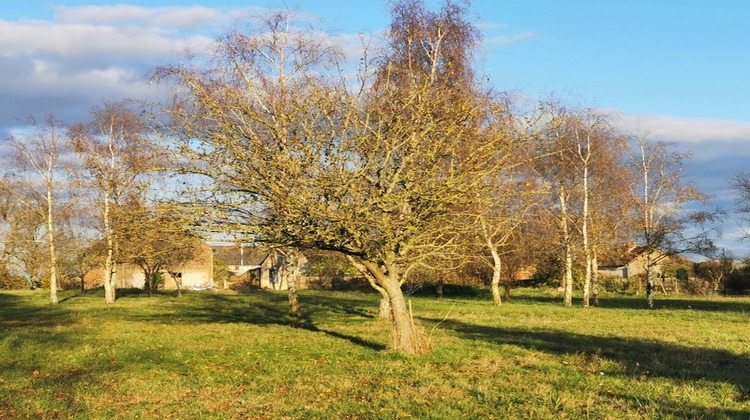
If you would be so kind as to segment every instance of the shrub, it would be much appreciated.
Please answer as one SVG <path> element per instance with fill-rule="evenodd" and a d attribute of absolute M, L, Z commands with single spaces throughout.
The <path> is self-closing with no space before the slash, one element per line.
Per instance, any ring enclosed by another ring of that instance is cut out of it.
<path fill-rule="evenodd" d="M 742 270 L 737 270 L 731 273 L 724 279 L 723 286 L 723 292 L 729 294 L 742 294 L 750 292 L 750 271 L 746 268 Z"/>
<path fill-rule="evenodd" d="M 612 275 L 602 274 L 598 274 L 599 283 L 604 290 L 608 292 L 621 292 L 626 290 L 628 286 L 627 282 L 622 278 L 618 276 Z"/>
<path fill-rule="evenodd" d="M 24 289 L 29 287 L 28 281 L 24 278 L 20 276 L 8 274 L 0 275 L 0 289 L 7 290 L 13 290 Z"/>

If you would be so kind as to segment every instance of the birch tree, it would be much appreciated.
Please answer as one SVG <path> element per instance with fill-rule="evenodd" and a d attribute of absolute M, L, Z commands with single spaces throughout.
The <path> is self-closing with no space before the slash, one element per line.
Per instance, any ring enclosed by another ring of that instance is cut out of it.
<path fill-rule="evenodd" d="M 578 186 L 578 163 L 576 155 L 577 149 L 572 131 L 575 120 L 575 115 L 558 102 L 552 101 L 541 105 L 541 111 L 544 115 L 543 120 L 543 126 L 538 136 L 537 151 L 538 155 L 534 162 L 534 170 L 545 185 L 549 193 L 549 214 L 557 221 L 563 265 L 562 277 L 560 283 L 564 295 L 562 303 L 566 306 L 572 306 L 574 252 L 574 238 L 577 216 L 574 208 L 570 205 L 580 197 Z"/>
<path fill-rule="evenodd" d="M 647 306 L 653 309 L 654 269 L 659 262 L 670 256 L 686 253 L 711 254 L 714 250 L 713 235 L 718 232 L 706 224 L 715 220 L 717 213 L 712 211 L 696 210 L 689 210 L 685 208 L 688 203 L 705 201 L 705 196 L 696 189 L 686 185 L 683 173 L 683 162 L 691 155 L 674 151 L 663 142 L 650 142 L 643 135 L 635 140 L 632 167 L 637 179 L 634 196 L 637 200 L 634 207 L 638 221 L 639 241 L 645 256 Z"/>
<path fill-rule="evenodd" d="M 627 173 L 619 162 L 623 149 L 620 138 L 610 124 L 607 116 L 592 109 L 584 109 L 571 114 L 567 121 L 569 131 L 574 147 L 580 194 L 581 198 L 579 223 L 577 224 L 582 244 L 584 272 L 582 306 L 590 307 L 593 288 L 594 301 L 598 299 L 598 283 L 597 278 L 599 249 L 605 244 L 600 239 L 605 232 L 614 233 L 608 229 L 615 223 L 615 230 L 623 226 L 616 221 L 623 219 L 615 217 L 613 221 L 599 215 L 612 208 L 606 203 L 613 200 L 620 203 L 619 208 L 623 208 L 622 203 L 627 202 L 628 196 L 622 188 L 609 180 L 614 179 L 628 185 L 630 178 L 623 179 L 622 174 Z M 611 239 L 613 235 L 609 235 L 607 239 Z"/>
<path fill-rule="evenodd" d="M 41 225 L 29 225 L 31 236 L 21 240 L 33 242 L 44 241 L 46 246 L 47 262 L 46 267 L 49 278 L 50 296 L 50 304 L 58 304 L 57 294 L 59 278 L 58 269 L 57 231 L 58 225 L 57 218 L 62 207 L 63 186 L 61 188 L 62 157 L 67 147 L 63 124 L 48 114 L 42 123 L 32 119 L 29 134 L 11 135 L 10 140 L 12 151 L 10 165 L 13 169 L 13 176 L 3 179 L 6 184 L 3 188 L 13 193 L 14 198 L 19 205 L 19 211 L 30 213 Z M 42 234 L 37 237 L 38 231 Z"/>
<path fill-rule="evenodd" d="M 450 4 L 438 13 L 427 12 L 420 1 L 396 3 L 386 49 L 374 59 L 364 56 L 357 83 L 339 72 L 341 53 L 324 39 L 294 25 L 289 15 L 279 14 L 265 21 L 262 32 L 234 32 L 217 40 L 217 53 L 208 60 L 182 62 L 159 70 L 157 74 L 180 94 L 172 107 L 165 109 L 174 124 L 163 126 L 168 138 L 181 140 L 173 146 L 185 160 L 191 188 L 183 195 L 207 227 L 219 224 L 223 230 L 245 232 L 257 242 L 305 249 L 312 248 L 336 251 L 350 256 L 388 298 L 391 314 L 392 349 L 418 355 L 430 350 L 428 341 L 412 316 L 401 288 L 402 267 L 437 248 L 450 245 L 455 239 L 456 212 L 473 206 L 484 175 L 492 163 L 492 140 L 481 135 L 480 129 L 489 109 L 475 92 L 468 60 L 475 40 L 473 28 L 464 19 L 465 10 Z"/>
<path fill-rule="evenodd" d="M 499 185 L 497 181 L 493 184 L 496 188 L 491 196 L 492 201 L 487 210 L 479 214 L 477 224 L 480 230 L 480 236 L 486 251 L 490 254 L 492 273 L 490 284 L 493 306 L 501 306 L 500 280 L 503 273 L 503 258 L 506 253 L 513 253 L 518 237 L 518 231 L 527 221 L 527 215 L 531 209 L 537 205 L 537 197 L 540 191 L 527 179 L 516 179 L 514 183 L 507 182 L 504 189 L 497 189 Z M 509 272 L 508 282 L 514 274 Z"/>
<path fill-rule="evenodd" d="M 104 265 L 104 277 L 105 303 L 114 304 L 116 297 L 115 269 L 117 262 L 118 228 L 115 223 L 115 216 L 120 206 L 127 197 L 140 196 L 147 189 L 149 180 L 146 174 L 155 164 L 156 154 L 152 144 L 146 136 L 147 125 L 141 117 L 124 102 L 106 104 L 92 109 L 90 123 L 73 125 L 69 133 L 75 149 L 83 163 L 80 174 L 85 185 L 92 195 L 92 201 L 99 210 L 102 234 L 106 243 L 106 253 Z"/>
<path fill-rule="evenodd" d="M 736 206 L 736 213 L 740 215 L 741 220 L 746 223 L 750 223 L 750 172 L 737 172 L 731 180 L 731 186 L 736 194 L 736 198 L 735 202 Z M 743 227 L 744 231 L 744 239 L 750 238 L 750 229 Z"/>

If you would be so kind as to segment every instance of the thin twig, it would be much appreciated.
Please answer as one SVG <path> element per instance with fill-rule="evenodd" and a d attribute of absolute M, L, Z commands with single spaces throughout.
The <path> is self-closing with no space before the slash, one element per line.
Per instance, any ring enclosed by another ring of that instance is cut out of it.
<path fill-rule="evenodd" d="M 432 328 L 428 337 L 428 343 L 432 342 L 431 341 L 431 338 L 434 332 L 438 326 L 447 320 L 449 316 L 456 304 L 455 301 L 453 304 L 442 320 L 435 325 Z"/>

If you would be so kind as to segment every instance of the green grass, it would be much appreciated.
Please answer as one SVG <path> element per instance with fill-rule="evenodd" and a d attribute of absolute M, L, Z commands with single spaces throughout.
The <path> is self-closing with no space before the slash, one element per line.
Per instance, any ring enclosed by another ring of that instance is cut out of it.
<path fill-rule="evenodd" d="M 511 418 L 536 419 L 750 418 L 750 298 L 704 299 L 660 296 L 655 310 L 646 310 L 643 297 L 608 295 L 597 309 L 564 308 L 553 291 L 519 290 L 513 300 L 496 309 L 484 293 L 476 299 L 411 297 L 415 314 L 430 335 L 435 351 L 428 356 L 410 357 L 385 350 L 389 339 L 388 324 L 376 318 L 378 294 L 305 291 L 301 292 L 302 316 L 297 319 L 286 317 L 286 294 L 260 291 L 244 294 L 217 292 L 186 293 L 180 300 L 166 293 L 152 298 L 133 291 L 122 291 L 116 305 L 107 307 L 100 292 L 64 292 L 59 306 L 49 306 L 44 291 L 0 292 L 0 418 L 131 418 L 384 419 L 403 418 L 438 419 Z"/>

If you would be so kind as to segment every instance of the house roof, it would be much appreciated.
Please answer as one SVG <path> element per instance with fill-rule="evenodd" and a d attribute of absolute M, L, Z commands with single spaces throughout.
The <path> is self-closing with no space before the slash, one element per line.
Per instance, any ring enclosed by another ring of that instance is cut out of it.
<path fill-rule="evenodd" d="M 639 256 L 646 252 L 647 247 L 630 244 L 627 247 L 623 247 L 617 251 L 616 251 L 607 258 L 602 259 L 599 264 L 600 267 L 618 267 L 625 266 L 636 259 Z"/>
<path fill-rule="evenodd" d="M 630 244 L 626 249 L 624 248 L 608 258 L 604 258 L 599 264 L 600 267 L 621 267 L 626 266 L 648 252 L 649 248 L 645 246 Z M 657 255 L 661 256 L 665 255 L 658 250 L 650 250 Z"/>

